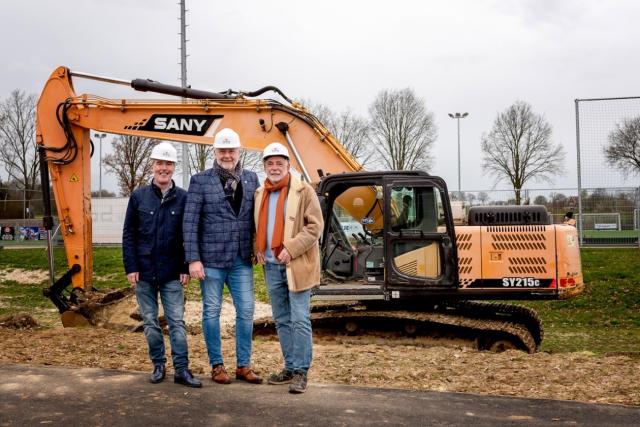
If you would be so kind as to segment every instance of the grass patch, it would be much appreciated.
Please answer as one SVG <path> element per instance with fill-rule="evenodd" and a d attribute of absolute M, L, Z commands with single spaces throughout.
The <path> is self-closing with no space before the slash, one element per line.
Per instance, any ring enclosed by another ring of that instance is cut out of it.
<path fill-rule="evenodd" d="M 122 249 L 118 247 L 94 247 L 93 269 L 94 287 L 101 289 L 120 288 L 128 286 L 122 262 Z M 1 250 L 0 263 L 0 270 L 4 270 L 18 268 L 28 270 L 48 270 L 47 252 L 45 248 L 39 247 L 38 248 Z M 256 299 L 263 302 L 268 302 L 268 296 L 264 280 L 262 266 L 254 266 L 254 282 Z M 54 277 L 58 278 L 67 271 L 66 256 L 63 248 L 54 248 L 54 254 L 56 265 L 56 273 Z M 25 285 L 9 281 L 3 281 L 0 277 L 0 300 L 5 294 L 9 295 L 17 285 L 15 292 L 21 293 Z M 198 281 L 192 279 L 185 290 L 188 300 L 201 300 L 200 287 Z M 45 304 L 51 304 L 42 295 L 42 288 L 46 286 L 46 281 L 36 286 L 39 297 Z M 11 312 L 11 308 L 4 308 L 6 312 Z M 225 295 L 229 291 L 225 289 Z"/>
<path fill-rule="evenodd" d="M 48 270 L 47 251 L 45 247 L 38 247 L 19 249 L 4 249 L 0 250 L 0 269 L 15 268 L 19 268 L 29 270 L 33 270 L 37 269 Z M 57 265 L 56 274 L 62 274 L 66 269 L 66 256 L 63 248 L 54 248 L 54 256 Z"/>
<path fill-rule="evenodd" d="M 45 309 L 53 307 L 50 301 L 43 296 L 42 291 L 42 286 L 34 284 L 24 284 L 13 281 L 0 281 L 0 316 L 16 313 L 22 311 L 34 311 L 34 309 Z"/>
<path fill-rule="evenodd" d="M 520 303 L 535 309 L 543 320 L 545 328 L 545 339 L 542 345 L 542 350 L 553 351 L 591 351 L 599 354 L 608 351 L 637 351 L 640 346 L 640 251 L 636 249 L 612 248 L 610 249 L 582 249 L 581 254 L 584 278 L 586 286 L 583 294 L 567 301 L 537 301 Z"/>
<path fill-rule="evenodd" d="M 593 238 L 629 238 L 638 237 L 640 234 L 640 230 L 584 230 L 583 232 L 584 237 Z"/>

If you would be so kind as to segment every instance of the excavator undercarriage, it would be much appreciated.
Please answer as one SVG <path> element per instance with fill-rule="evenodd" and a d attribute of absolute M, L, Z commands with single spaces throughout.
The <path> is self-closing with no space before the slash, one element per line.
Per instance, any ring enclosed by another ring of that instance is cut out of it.
<path fill-rule="evenodd" d="M 412 338 L 426 336 L 439 340 L 466 341 L 475 349 L 499 352 L 511 349 L 517 349 L 530 353 L 534 353 L 542 341 L 544 333 L 542 322 L 535 311 L 524 306 L 492 302 L 464 301 L 453 302 L 445 301 L 428 307 L 390 306 L 373 302 L 354 304 L 320 304 L 312 306 L 311 318 L 314 333 L 357 335 L 383 333 L 386 338 L 403 336 Z M 267 335 L 276 333 L 274 321 L 269 317 L 254 320 L 254 335 Z"/>

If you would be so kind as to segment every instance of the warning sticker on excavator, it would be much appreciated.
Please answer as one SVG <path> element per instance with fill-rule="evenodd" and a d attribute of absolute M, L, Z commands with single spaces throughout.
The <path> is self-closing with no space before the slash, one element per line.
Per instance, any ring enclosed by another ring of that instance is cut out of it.
<path fill-rule="evenodd" d="M 69 178 L 69 182 L 76 183 L 80 181 L 78 175 L 77 177 L 76 173 L 72 173 L 71 177 Z"/>

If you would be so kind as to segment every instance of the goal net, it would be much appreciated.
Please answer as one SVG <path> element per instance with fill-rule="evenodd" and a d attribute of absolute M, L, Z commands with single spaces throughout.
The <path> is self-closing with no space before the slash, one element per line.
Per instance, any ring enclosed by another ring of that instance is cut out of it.
<path fill-rule="evenodd" d="M 612 230 L 621 230 L 621 218 L 620 213 L 582 213 L 582 225 L 584 230 L 595 230 L 599 231 Z"/>

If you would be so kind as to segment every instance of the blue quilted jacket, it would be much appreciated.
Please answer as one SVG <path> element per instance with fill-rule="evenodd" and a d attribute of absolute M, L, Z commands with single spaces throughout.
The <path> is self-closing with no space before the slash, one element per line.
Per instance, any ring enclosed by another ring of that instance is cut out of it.
<path fill-rule="evenodd" d="M 241 176 L 243 195 L 240 210 L 237 217 L 229 201 L 225 197 L 224 190 L 218 175 L 211 169 L 192 176 L 187 197 L 183 222 L 183 234 L 185 246 L 185 257 L 187 262 L 201 261 L 206 268 L 230 268 L 233 264 L 236 256 L 240 255 L 244 261 L 251 262 L 251 258 L 253 246 L 254 220 L 253 216 L 254 194 L 259 185 L 258 177 L 254 172 L 243 170 Z"/>

